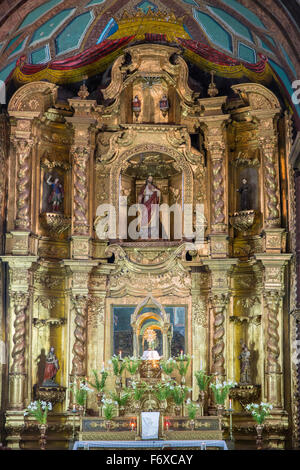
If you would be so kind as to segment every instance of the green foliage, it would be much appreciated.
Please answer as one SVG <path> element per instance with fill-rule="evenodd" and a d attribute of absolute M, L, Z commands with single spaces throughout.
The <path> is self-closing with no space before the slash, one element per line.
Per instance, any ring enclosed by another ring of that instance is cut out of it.
<path fill-rule="evenodd" d="M 213 376 L 206 375 L 204 371 L 202 370 L 198 370 L 200 371 L 195 372 L 195 376 L 197 381 L 198 386 L 201 391 L 205 391 L 213 378 Z"/>
<path fill-rule="evenodd" d="M 228 382 L 224 381 L 223 383 L 211 383 L 210 386 L 212 388 L 214 395 L 215 400 L 217 404 L 224 405 L 226 399 L 229 393 L 230 389 L 237 385 L 235 382 L 229 381 Z"/>
<path fill-rule="evenodd" d="M 46 403 L 47 402 L 43 401 L 38 400 L 30 403 L 24 413 L 24 416 L 29 415 L 33 416 L 38 422 L 40 424 L 46 424 L 47 422 L 48 411 L 52 411 L 52 405 L 50 402 Z"/>
<path fill-rule="evenodd" d="M 171 375 L 176 366 L 176 361 L 172 358 L 167 359 L 169 360 L 161 360 L 160 363 L 161 368 L 164 373 L 168 375 Z"/>
<path fill-rule="evenodd" d="M 181 354 L 183 355 L 179 355 L 176 359 L 176 366 L 181 376 L 185 376 L 187 372 L 189 366 L 191 362 L 191 358 L 189 355 Z"/>
<path fill-rule="evenodd" d="M 187 395 L 191 390 L 189 387 L 180 385 L 176 385 L 171 388 L 172 392 L 172 396 L 176 405 L 178 406 L 182 405 L 185 400 Z"/>
<path fill-rule="evenodd" d="M 125 361 L 118 356 L 114 355 L 113 357 L 112 355 L 111 361 L 113 368 L 113 372 L 116 377 L 121 376 L 124 370 L 126 365 Z"/>
<path fill-rule="evenodd" d="M 96 370 L 92 370 L 93 375 L 95 380 L 94 383 L 87 381 L 89 385 L 90 385 L 98 391 L 96 392 L 101 392 L 103 391 L 105 386 L 106 380 L 109 374 L 106 370 L 101 371 L 101 378 L 100 380 Z"/>
<path fill-rule="evenodd" d="M 132 375 L 136 374 L 142 361 L 141 359 L 133 357 L 125 357 L 124 362 L 125 362 L 125 366 L 128 372 Z"/>
<path fill-rule="evenodd" d="M 112 392 L 111 395 L 112 399 L 116 402 L 118 403 L 119 407 L 125 407 L 128 402 L 131 396 L 131 392 L 129 389 L 125 389 L 120 392 L 120 395 L 115 392 Z"/>
<path fill-rule="evenodd" d="M 199 405 L 194 403 L 189 399 L 187 401 L 187 407 L 188 415 L 189 419 L 195 419 L 197 411 L 199 407 Z"/>
<path fill-rule="evenodd" d="M 254 419 L 258 424 L 262 425 L 267 417 L 269 416 L 271 411 L 273 408 L 272 404 L 262 402 L 259 404 L 251 403 L 246 406 L 245 409 L 251 413 Z"/>

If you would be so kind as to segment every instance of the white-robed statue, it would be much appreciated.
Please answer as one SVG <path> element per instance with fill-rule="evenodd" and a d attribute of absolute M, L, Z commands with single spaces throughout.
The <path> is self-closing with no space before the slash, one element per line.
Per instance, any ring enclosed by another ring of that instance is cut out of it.
<path fill-rule="evenodd" d="M 153 328 L 147 328 L 144 333 L 143 338 L 147 342 L 148 346 L 148 349 L 143 352 L 142 360 L 159 360 L 160 358 L 159 354 L 158 353 L 155 349 L 157 342 L 157 336 Z"/>

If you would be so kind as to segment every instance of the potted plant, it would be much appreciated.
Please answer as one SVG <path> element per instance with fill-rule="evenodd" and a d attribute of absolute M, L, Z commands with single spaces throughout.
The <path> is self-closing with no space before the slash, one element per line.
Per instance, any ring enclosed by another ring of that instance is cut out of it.
<path fill-rule="evenodd" d="M 136 376 L 139 369 L 139 367 L 142 361 L 140 358 L 134 357 L 126 357 L 124 360 L 126 369 L 130 374 Z"/>
<path fill-rule="evenodd" d="M 212 388 L 214 396 L 215 401 L 217 405 L 218 415 L 222 415 L 224 411 L 224 407 L 225 401 L 228 395 L 231 388 L 235 387 L 238 383 L 231 381 L 223 381 L 223 383 L 217 381 L 216 383 L 211 383 L 210 386 Z"/>
<path fill-rule="evenodd" d="M 257 424 L 256 426 L 257 436 L 256 445 L 257 443 L 257 449 L 260 450 L 262 449 L 262 435 L 265 419 L 269 416 L 271 411 L 273 408 L 272 404 L 262 402 L 259 404 L 253 403 L 246 405 L 245 409 L 252 414 L 253 417 Z"/>
<path fill-rule="evenodd" d="M 181 377 L 181 384 L 184 385 L 185 383 L 185 376 L 186 374 L 191 361 L 191 356 L 186 354 L 183 354 L 182 350 L 181 353 L 176 359 L 176 365 L 178 370 Z"/>
<path fill-rule="evenodd" d="M 204 370 L 200 370 L 196 372 L 195 373 L 196 380 L 199 388 L 199 395 L 200 413 L 202 417 L 204 414 L 204 409 L 205 393 L 207 388 L 209 384 L 213 378 L 213 376 L 206 375 L 205 371 Z"/>
<path fill-rule="evenodd" d="M 195 425 L 195 419 L 199 405 L 191 401 L 191 399 L 189 399 L 186 401 L 188 416 L 190 420 L 190 425 L 191 429 L 194 429 Z"/>
<path fill-rule="evenodd" d="M 46 433 L 48 425 L 47 424 L 48 411 L 52 411 L 52 406 L 51 402 L 47 402 L 38 400 L 30 403 L 24 413 L 24 416 L 29 415 L 33 416 L 37 420 L 40 433 L 40 442 L 39 440 L 41 450 L 46 450 Z"/>
<path fill-rule="evenodd" d="M 106 380 L 109 374 L 104 368 L 100 371 L 101 377 L 100 379 L 97 371 L 93 369 L 92 371 L 94 378 L 94 382 L 87 381 L 87 383 L 91 386 L 96 389 L 97 393 L 97 403 L 100 408 L 101 405 L 103 396 L 103 392 L 105 387 Z"/>
<path fill-rule="evenodd" d="M 87 396 L 88 392 L 92 391 L 84 381 L 80 381 L 79 386 L 74 382 L 71 386 L 71 388 L 73 395 L 73 399 L 75 399 L 75 403 L 78 407 L 81 414 L 83 414 L 86 406 Z"/>
<path fill-rule="evenodd" d="M 160 366 L 163 372 L 167 375 L 171 375 L 176 366 L 176 360 L 172 358 L 168 358 L 170 359 L 160 361 Z"/>
<path fill-rule="evenodd" d="M 125 414 L 125 408 L 131 396 L 131 393 L 129 389 L 125 389 L 121 391 L 120 394 L 116 393 L 111 393 L 111 396 L 114 401 L 118 404 L 119 410 L 119 415 L 122 416 Z"/>
<path fill-rule="evenodd" d="M 183 385 L 175 385 L 171 388 L 172 392 L 172 396 L 175 404 L 175 412 L 176 416 L 180 416 L 180 414 L 182 411 L 182 407 L 187 395 L 191 390 L 192 389 L 188 387 Z"/>
<path fill-rule="evenodd" d="M 131 389 L 132 397 L 135 403 L 134 404 L 137 410 L 141 409 L 140 408 L 141 400 L 147 390 L 147 384 L 144 382 L 138 383 L 134 381 L 132 381 L 131 384 Z"/>
<path fill-rule="evenodd" d="M 125 368 L 126 364 L 124 360 L 122 359 L 121 354 L 121 352 L 119 356 L 115 355 L 113 355 L 110 361 L 108 362 L 112 364 L 113 372 L 116 378 L 116 388 L 121 391 L 122 385 L 122 374 Z"/>
<path fill-rule="evenodd" d="M 110 431 L 112 424 L 112 422 L 111 421 L 114 416 L 116 412 L 116 407 L 118 404 L 117 402 L 112 400 L 111 398 L 107 398 L 104 396 L 102 400 L 103 406 L 103 413 L 106 420 L 105 424 L 108 431 L 109 429 Z"/>

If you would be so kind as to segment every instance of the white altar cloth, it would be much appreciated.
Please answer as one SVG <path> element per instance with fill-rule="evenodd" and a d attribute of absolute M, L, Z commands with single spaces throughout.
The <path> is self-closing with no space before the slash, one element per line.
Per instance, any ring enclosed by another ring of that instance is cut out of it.
<path fill-rule="evenodd" d="M 88 451 L 90 447 L 95 448 L 122 449 L 138 448 L 143 449 L 147 449 L 151 448 L 155 449 L 178 448 L 196 448 L 199 450 L 204 450 L 209 447 L 216 447 L 222 450 L 228 450 L 226 442 L 221 440 L 188 440 L 184 441 L 164 440 L 147 440 L 143 441 L 77 441 L 74 443 L 73 450 L 79 450 L 80 448 Z"/>
<path fill-rule="evenodd" d="M 144 440 L 154 439 L 158 439 L 159 427 L 159 419 L 160 413 L 158 412 L 142 412 L 141 415 L 142 429 L 141 438 Z"/>
<path fill-rule="evenodd" d="M 148 350 L 143 352 L 142 360 L 159 360 L 160 358 L 160 357 L 157 351 L 152 350 Z"/>

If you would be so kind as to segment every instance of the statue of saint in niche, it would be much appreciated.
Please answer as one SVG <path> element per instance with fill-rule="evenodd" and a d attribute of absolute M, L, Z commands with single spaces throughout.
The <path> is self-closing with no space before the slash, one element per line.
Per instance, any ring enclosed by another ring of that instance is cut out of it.
<path fill-rule="evenodd" d="M 243 211 L 247 211 L 251 210 L 250 191 L 250 187 L 246 178 L 243 178 L 242 183 L 239 189 L 236 191 L 240 193 L 240 210 Z"/>
<path fill-rule="evenodd" d="M 44 376 L 42 386 L 45 387 L 58 386 L 58 384 L 56 384 L 54 380 L 57 373 L 59 369 L 59 365 L 58 360 L 55 354 L 54 353 L 54 347 L 51 347 L 49 352 L 46 358 L 46 363 L 44 372 Z"/>
<path fill-rule="evenodd" d="M 251 370 L 250 357 L 251 355 L 245 343 L 242 343 L 242 349 L 241 353 L 239 357 L 240 363 L 240 384 L 251 384 Z"/>
<path fill-rule="evenodd" d="M 161 193 L 159 189 L 157 188 L 153 182 L 153 177 L 148 175 L 145 185 L 141 189 L 138 198 L 138 203 L 144 205 L 144 209 L 142 212 L 140 234 L 141 239 L 146 239 L 152 236 L 152 238 L 159 238 L 159 218 L 157 217 L 158 213 L 158 206 L 160 203 Z"/>
<path fill-rule="evenodd" d="M 63 205 L 64 191 L 63 186 L 60 182 L 59 178 L 57 176 L 53 179 L 52 175 L 49 175 L 46 181 L 48 185 L 49 185 L 51 190 L 50 194 L 48 198 L 48 203 L 51 207 L 51 211 L 54 212 L 58 212 L 62 213 L 63 211 Z"/>

